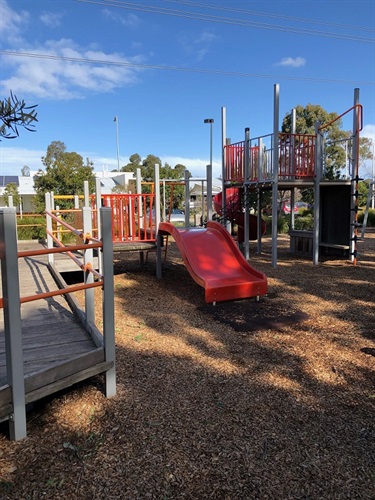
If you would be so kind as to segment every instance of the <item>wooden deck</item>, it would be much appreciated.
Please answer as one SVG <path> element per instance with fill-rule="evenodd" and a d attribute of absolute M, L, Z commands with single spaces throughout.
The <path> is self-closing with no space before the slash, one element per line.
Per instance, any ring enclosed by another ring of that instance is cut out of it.
<path fill-rule="evenodd" d="M 65 388 L 85 379 L 109 369 L 110 365 L 106 363 L 101 335 L 95 328 L 91 327 L 87 330 L 82 324 L 76 311 L 72 310 L 64 296 L 59 295 L 26 303 L 21 305 L 22 340 L 23 346 L 23 364 L 25 380 L 26 403 L 34 401 Z M 20 297 L 29 296 L 59 289 L 47 265 L 47 256 L 38 256 L 19 259 Z M 11 392 L 7 382 L 4 325 L 3 314 L 0 318 L 0 420 L 8 419 L 12 411 Z M 35 242 L 19 243 L 18 251 L 31 250 L 40 245 Z M 59 260 L 63 268 L 66 257 L 60 256 L 56 256 L 57 269 Z"/>

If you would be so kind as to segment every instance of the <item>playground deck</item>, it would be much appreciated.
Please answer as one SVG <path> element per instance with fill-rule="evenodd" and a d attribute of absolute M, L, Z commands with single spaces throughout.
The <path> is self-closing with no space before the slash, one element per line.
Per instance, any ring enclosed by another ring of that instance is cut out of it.
<path fill-rule="evenodd" d="M 75 313 L 70 308 L 64 296 L 58 295 L 21 304 L 21 317 L 26 403 L 30 403 L 48 395 L 54 393 L 108 369 L 108 365 L 105 361 L 104 349 L 93 335 L 93 331 L 86 330 Z M 18 259 L 21 297 L 45 293 L 58 288 L 47 265 L 47 255 Z M 8 418 L 12 410 L 10 388 L 7 382 L 5 344 L 4 325 L 3 314 L 0 318 L 0 421 Z M 42 245 L 36 243 L 19 243 L 18 251 L 31 250 Z M 65 257 L 61 256 L 56 256 L 58 262 L 63 266 Z"/>

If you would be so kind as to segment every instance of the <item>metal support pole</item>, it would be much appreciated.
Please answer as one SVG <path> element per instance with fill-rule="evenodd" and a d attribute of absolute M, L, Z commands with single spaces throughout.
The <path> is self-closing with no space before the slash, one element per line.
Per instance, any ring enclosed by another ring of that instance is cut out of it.
<path fill-rule="evenodd" d="M 207 165 L 206 168 L 207 189 L 206 197 L 207 205 L 207 221 L 211 221 L 212 219 L 212 165 Z"/>
<path fill-rule="evenodd" d="M 101 188 L 100 179 L 96 178 L 95 190 L 95 194 L 96 216 L 97 238 L 97 239 L 101 240 L 101 222 L 100 218 L 101 198 Z M 103 263 L 102 262 L 102 252 L 98 252 L 98 271 L 102 274 Z"/>
<path fill-rule="evenodd" d="M 95 324 L 94 299 L 94 288 L 90 288 L 85 290 L 85 304 L 86 322 L 89 324 Z M 84 235 L 92 236 L 92 212 L 90 207 L 83 207 L 82 209 L 83 231 Z M 85 267 L 89 265 L 93 267 L 93 250 L 94 249 L 90 248 L 84 251 L 84 263 Z M 89 284 L 93 283 L 94 279 L 93 274 L 85 269 L 84 274 L 84 283 Z"/>
<path fill-rule="evenodd" d="M 274 90 L 274 108 L 273 131 L 273 165 L 272 163 L 273 173 L 272 198 L 272 266 L 277 269 L 277 238 L 278 206 L 278 181 L 279 159 L 279 85 L 275 83 Z"/>
<path fill-rule="evenodd" d="M 319 131 L 319 127 L 320 123 L 316 121 L 315 126 L 315 135 L 316 137 L 314 165 L 315 164 L 314 193 L 314 217 L 313 240 L 313 264 L 317 266 L 319 262 L 320 244 L 320 234 L 321 230 L 320 225 L 320 184 L 322 176 L 323 170 L 323 138 Z"/>
<path fill-rule="evenodd" d="M 243 251 L 245 259 L 248 260 L 249 258 L 249 241 L 250 237 L 249 226 L 249 188 L 248 181 L 249 183 L 250 171 L 250 130 L 247 126 L 245 129 L 245 137 L 244 164 L 244 178 L 245 182 L 244 187 L 244 235 L 244 244 Z"/>
<path fill-rule="evenodd" d="M 190 227 L 190 200 L 189 171 L 185 169 L 184 173 L 185 193 L 185 227 L 188 228 Z"/>
<path fill-rule="evenodd" d="M 90 206 L 89 197 L 89 183 L 86 179 L 84 182 L 84 207 L 88 207 Z"/>
<path fill-rule="evenodd" d="M 225 146 L 227 145 L 226 130 L 226 108 L 222 106 L 221 110 L 222 132 L 222 215 L 225 219 L 226 213 L 225 215 L 226 199 L 225 189 L 226 171 L 226 161 Z"/>
<path fill-rule="evenodd" d="M 351 205 L 351 212 L 349 244 L 349 255 L 350 261 L 356 264 L 357 260 L 357 249 L 356 240 L 358 236 L 358 194 L 359 172 L 359 113 L 358 109 L 359 99 L 359 89 L 355 87 L 354 92 L 353 125 L 352 157 L 353 160 L 351 190 L 352 188 Z"/>
<path fill-rule="evenodd" d="M 115 353 L 115 333 L 114 310 L 114 293 L 113 270 L 113 247 L 112 224 L 112 212 L 111 208 L 100 208 L 102 228 L 101 226 L 103 249 L 103 274 L 104 278 L 103 293 L 103 335 L 105 354 L 105 361 L 114 364 L 111 368 L 105 372 L 106 397 L 111 397 L 116 395 L 116 376 Z"/>
<path fill-rule="evenodd" d="M 47 248 L 51 249 L 52 247 L 53 249 L 53 240 L 51 236 L 53 227 L 52 220 L 50 216 L 46 214 L 46 218 L 47 240 Z M 46 192 L 45 195 L 45 210 L 49 212 L 51 212 L 51 193 Z M 48 254 L 48 263 L 50 264 L 54 264 L 54 255 L 55 254 L 52 253 Z"/>
<path fill-rule="evenodd" d="M 163 236 L 158 232 L 157 236 L 157 240 L 156 245 L 157 243 L 156 252 L 156 275 L 157 279 L 161 279 L 162 275 L 162 254 Z"/>
<path fill-rule="evenodd" d="M 262 187 L 258 187 L 257 219 L 257 254 L 261 254 L 262 250 L 262 215 L 261 211 L 262 203 Z M 262 140 L 262 138 L 258 138 L 258 161 L 257 176 L 259 181 L 263 181 L 263 170 L 264 154 L 264 150 Z"/>
<path fill-rule="evenodd" d="M 154 164 L 154 174 L 155 196 L 155 238 L 157 237 L 158 229 L 160 221 L 160 169 L 158 164 Z"/>
<path fill-rule="evenodd" d="M 13 440 L 19 440 L 26 437 L 26 420 L 24 374 L 23 365 L 22 336 L 20 304 L 19 273 L 18 269 L 16 215 L 16 210 L 13 208 L 0 208 L 0 240 L 2 248 L 1 253 L 1 273 L 4 310 L 3 309 L 4 319 L 5 343 L 6 359 L 7 381 L 11 390 L 13 410 L 9 423 L 10 438 Z"/>
<path fill-rule="evenodd" d="M 294 229 L 295 225 L 295 215 L 294 211 L 295 199 L 295 188 L 292 188 L 291 191 L 290 208 L 291 206 L 290 221 L 290 225 L 291 229 Z"/>

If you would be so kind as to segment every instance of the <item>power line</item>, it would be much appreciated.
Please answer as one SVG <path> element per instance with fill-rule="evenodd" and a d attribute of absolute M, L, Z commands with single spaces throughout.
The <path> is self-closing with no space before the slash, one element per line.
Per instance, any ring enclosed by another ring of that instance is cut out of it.
<path fill-rule="evenodd" d="M 300 28 L 284 26 L 275 24 L 263 23 L 241 19 L 230 18 L 218 16 L 214 16 L 193 12 L 170 9 L 160 7 L 148 6 L 116 0 L 77 0 L 78 2 L 91 4 L 104 5 L 107 7 L 115 7 L 125 9 L 171 16 L 204 21 L 259 29 L 284 32 L 312 36 L 318 36 L 332 39 L 336 39 L 366 43 L 374 43 L 375 39 L 358 36 Z"/>
<path fill-rule="evenodd" d="M 4 56 L 10 56 L 41 59 L 53 60 L 89 64 L 96 64 L 131 68 L 143 70 L 158 70 L 206 74 L 235 77 L 254 78 L 301 81 L 325 83 L 361 85 L 374 85 L 375 81 L 362 81 L 318 78 L 312 77 L 298 77 L 279 75 L 263 74 L 239 72 L 235 72 L 202 68 L 192 68 L 173 66 L 144 64 L 94 59 L 90 59 L 82 57 L 68 57 L 55 55 L 26 52 L 20 52 L 0 50 L 0 54 Z"/>
<path fill-rule="evenodd" d="M 175 3 L 183 5 L 195 6 L 201 8 L 220 10 L 223 11 L 236 12 L 248 15 L 252 15 L 260 17 L 267 17 L 277 19 L 283 19 L 291 21 L 300 22 L 325 26 L 330 26 L 340 28 L 357 30 L 362 31 L 374 32 L 375 28 L 369 28 L 361 26 L 336 23 L 320 20 L 305 18 L 294 17 L 283 14 L 268 13 L 264 12 L 222 6 L 206 4 L 185 0 L 163 0 L 164 2 Z"/>

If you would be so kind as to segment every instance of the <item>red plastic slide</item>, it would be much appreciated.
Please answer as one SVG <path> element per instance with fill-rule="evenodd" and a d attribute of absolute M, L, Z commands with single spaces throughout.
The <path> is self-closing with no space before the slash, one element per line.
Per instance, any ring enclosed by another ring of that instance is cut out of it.
<path fill-rule="evenodd" d="M 267 293 L 267 279 L 265 275 L 252 267 L 245 259 L 227 230 L 221 224 L 209 221 L 206 228 L 178 229 L 172 223 L 160 222 L 159 231 L 163 234 L 169 234 L 173 236 L 179 249 L 185 264 L 190 274 L 197 283 L 205 289 L 205 299 L 207 303 L 245 298 L 264 295 Z"/>

